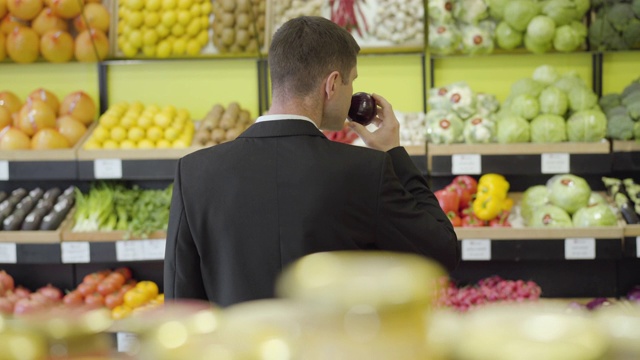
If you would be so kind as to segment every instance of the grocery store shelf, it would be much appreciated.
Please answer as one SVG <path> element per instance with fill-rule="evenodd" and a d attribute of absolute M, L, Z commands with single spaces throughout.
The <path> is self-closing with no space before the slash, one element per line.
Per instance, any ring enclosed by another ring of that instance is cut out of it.
<path fill-rule="evenodd" d="M 22 150 L 0 151 L 0 160 L 8 162 L 8 180 L 72 180 L 77 178 L 77 164 L 76 160 L 75 149 L 60 149 L 58 150 Z"/>
<path fill-rule="evenodd" d="M 612 145 L 613 157 L 613 163 L 612 167 L 613 171 L 640 171 L 640 142 L 634 141 L 633 140 L 629 141 L 614 140 Z"/>
<path fill-rule="evenodd" d="M 504 240 L 542 240 L 555 239 L 578 238 L 614 239 L 621 240 L 624 231 L 624 227 L 614 226 L 609 227 L 571 228 L 511 228 L 481 227 L 474 228 L 472 227 L 456 227 L 455 230 L 459 239 L 481 239 Z"/>
<path fill-rule="evenodd" d="M 428 166 L 432 175 L 440 176 L 464 174 L 475 175 L 493 172 L 509 175 L 528 175 L 551 174 L 568 172 L 575 174 L 595 174 L 610 173 L 612 164 L 612 156 L 610 152 L 610 144 L 606 141 L 592 143 L 564 143 L 542 144 L 527 143 L 517 144 L 464 144 L 436 145 L 428 144 L 427 149 Z"/>
<path fill-rule="evenodd" d="M 631 258 L 640 259 L 640 225 L 626 225 L 624 231 L 623 250 L 623 254 L 625 258 Z"/>

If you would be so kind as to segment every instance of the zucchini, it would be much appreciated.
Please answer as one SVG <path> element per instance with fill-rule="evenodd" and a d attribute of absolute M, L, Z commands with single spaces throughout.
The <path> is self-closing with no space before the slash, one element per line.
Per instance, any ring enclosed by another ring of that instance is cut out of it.
<path fill-rule="evenodd" d="M 49 189 L 43 194 L 42 199 L 47 200 L 55 201 L 62 192 L 59 187 L 56 187 Z"/>
<path fill-rule="evenodd" d="M 60 225 L 73 206 L 71 200 L 64 198 L 55 204 L 52 210 L 46 215 L 44 217 L 40 226 L 40 230 L 56 230 Z"/>
<path fill-rule="evenodd" d="M 37 207 L 29 213 L 25 218 L 22 224 L 21 229 L 27 231 L 32 231 L 39 230 L 41 224 L 44 217 L 49 211 L 49 209 L 42 207 Z"/>
<path fill-rule="evenodd" d="M 0 202 L 4 201 L 8 196 L 5 191 L 0 191 Z"/>

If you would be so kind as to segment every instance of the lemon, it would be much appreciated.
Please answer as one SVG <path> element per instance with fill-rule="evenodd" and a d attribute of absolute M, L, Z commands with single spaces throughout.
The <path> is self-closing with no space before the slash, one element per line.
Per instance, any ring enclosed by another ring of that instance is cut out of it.
<path fill-rule="evenodd" d="M 156 56 L 159 58 L 166 58 L 170 56 L 171 52 L 171 45 L 166 41 L 160 41 L 157 46 L 156 52 Z"/>
<path fill-rule="evenodd" d="M 92 150 L 101 149 L 102 147 L 101 143 L 94 139 L 89 139 L 83 146 L 84 149 L 88 150 Z"/>
<path fill-rule="evenodd" d="M 199 44 L 203 47 L 209 42 L 209 38 L 208 31 L 206 30 L 202 30 L 197 36 L 197 40 Z"/>
<path fill-rule="evenodd" d="M 149 28 L 153 28 L 159 24 L 160 22 L 160 15 L 156 12 L 147 12 L 144 18 L 144 25 Z"/>
<path fill-rule="evenodd" d="M 158 41 L 158 35 L 156 31 L 152 29 L 146 29 L 148 30 L 144 30 L 143 37 L 143 44 L 146 46 L 150 46 L 155 45 Z"/>
<path fill-rule="evenodd" d="M 184 139 L 180 138 L 178 138 L 171 143 L 173 149 L 174 148 L 185 148 L 189 147 L 190 143 L 190 142 Z"/>
<path fill-rule="evenodd" d="M 187 55 L 192 56 L 196 56 L 200 53 L 201 49 L 201 47 L 200 42 L 196 39 L 192 39 L 187 42 L 186 51 Z"/>
<path fill-rule="evenodd" d="M 134 29 L 136 29 L 143 25 L 144 19 L 143 13 L 139 11 L 131 11 L 128 16 L 127 25 Z"/>
<path fill-rule="evenodd" d="M 201 28 L 205 31 L 208 29 L 209 25 L 209 20 L 208 15 L 203 16 L 199 17 L 199 20 L 201 24 Z"/>
<path fill-rule="evenodd" d="M 190 37 L 194 37 L 197 36 L 201 29 L 201 23 L 198 21 L 194 21 L 190 23 L 189 23 L 187 27 L 186 32 Z"/>
<path fill-rule="evenodd" d="M 177 110 L 176 115 L 177 118 L 185 120 L 190 120 L 191 118 L 190 112 L 186 109 L 185 108 L 181 108 Z"/>
<path fill-rule="evenodd" d="M 170 33 L 170 28 L 161 23 L 155 29 L 156 32 L 159 37 L 159 38 L 163 38 L 167 37 Z"/>
<path fill-rule="evenodd" d="M 152 141 L 148 139 L 142 139 L 137 143 L 137 147 L 140 149 L 151 149 L 155 148 L 155 143 Z"/>
<path fill-rule="evenodd" d="M 165 10 L 171 10 L 176 8 L 177 6 L 177 1 L 175 0 L 162 0 L 162 9 Z"/>
<path fill-rule="evenodd" d="M 137 117 L 127 116 L 123 116 L 119 121 L 119 126 L 125 129 L 129 129 L 130 128 L 136 124 Z"/>
<path fill-rule="evenodd" d="M 137 126 L 133 126 L 128 130 L 127 135 L 127 139 L 136 142 L 144 138 L 145 136 L 145 130 Z"/>
<path fill-rule="evenodd" d="M 141 31 L 136 29 L 136 30 L 131 31 L 131 32 L 128 37 L 128 41 L 130 45 L 136 49 L 139 49 L 142 45 L 142 41 L 143 41 L 142 37 L 142 33 Z"/>
<path fill-rule="evenodd" d="M 125 20 L 126 21 L 129 14 L 129 10 L 127 8 L 123 7 L 119 7 L 118 12 L 118 16 L 121 20 Z"/>
<path fill-rule="evenodd" d="M 113 140 L 109 139 L 103 142 L 102 147 L 105 149 L 118 149 L 119 147 L 119 143 Z"/>
<path fill-rule="evenodd" d="M 177 108 L 175 106 L 171 105 L 167 105 L 162 108 L 161 112 L 172 118 L 172 117 L 176 116 L 177 112 Z"/>
<path fill-rule="evenodd" d="M 177 3 L 177 7 L 180 9 L 187 9 L 191 8 L 193 4 L 193 0 L 178 0 Z"/>
<path fill-rule="evenodd" d="M 156 147 L 159 148 L 171 148 L 171 142 L 165 139 L 161 139 L 156 142 Z"/>
<path fill-rule="evenodd" d="M 133 10 L 139 10 L 143 8 L 144 6 L 144 1 L 142 0 L 126 0 L 126 2 L 125 4 L 128 9 Z"/>
<path fill-rule="evenodd" d="M 186 51 L 186 42 L 182 39 L 177 39 L 173 44 L 172 49 L 172 53 L 175 55 L 184 55 Z"/>
<path fill-rule="evenodd" d="M 119 117 L 121 117 L 124 112 L 123 110 L 117 109 L 114 107 L 110 108 L 102 115 L 108 116 L 111 116 L 119 119 Z"/>
<path fill-rule="evenodd" d="M 134 47 L 131 43 L 132 42 L 125 41 L 121 49 L 125 57 L 131 58 L 136 56 L 138 52 L 138 48 Z"/>
<path fill-rule="evenodd" d="M 171 29 L 171 34 L 177 37 L 181 36 L 185 33 L 185 29 L 184 26 L 178 23 L 177 23 L 173 25 Z"/>
<path fill-rule="evenodd" d="M 146 134 L 147 139 L 154 141 L 154 142 L 162 138 L 163 138 L 164 134 L 163 130 L 160 127 L 156 126 L 152 126 L 147 129 Z"/>
<path fill-rule="evenodd" d="M 178 13 L 177 18 L 177 22 L 183 26 L 187 26 L 191 21 L 192 17 L 190 12 L 187 10 L 179 10 Z"/>
<path fill-rule="evenodd" d="M 111 115 L 103 114 L 99 119 L 99 124 L 103 127 L 107 129 L 110 129 L 118 125 L 119 119 L 116 117 Z"/>
<path fill-rule="evenodd" d="M 189 134 L 193 135 L 193 134 L 195 131 L 195 125 L 193 121 L 186 121 L 184 127 L 183 134 Z"/>
<path fill-rule="evenodd" d="M 155 104 L 151 104 L 146 107 L 145 111 L 148 111 L 151 115 L 155 115 L 156 113 L 160 112 L 160 108 L 159 106 Z"/>
<path fill-rule="evenodd" d="M 162 4 L 161 0 L 146 0 L 145 7 L 146 10 L 151 11 L 156 11 L 160 9 L 162 5 Z"/>
<path fill-rule="evenodd" d="M 212 6 L 211 2 L 204 2 L 199 5 L 201 14 L 204 15 L 208 15 L 210 14 L 212 10 Z"/>
<path fill-rule="evenodd" d="M 136 113 L 137 114 L 139 114 L 144 110 L 145 106 L 139 101 L 134 101 L 130 106 L 128 111 L 132 111 Z"/>
<path fill-rule="evenodd" d="M 168 141 L 173 141 L 177 139 L 178 138 L 180 134 L 180 130 L 173 127 L 167 127 L 164 131 L 163 138 Z"/>
<path fill-rule="evenodd" d="M 137 146 L 135 142 L 127 139 L 126 139 L 121 142 L 120 141 L 119 147 L 122 149 L 135 149 Z"/>
<path fill-rule="evenodd" d="M 161 23 L 167 27 L 169 28 L 173 26 L 177 21 L 177 14 L 175 11 L 171 10 L 170 11 L 166 11 L 162 14 L 161 19 Z"/>
<path fill-rule="evenodd" d="M 153 124 L 153 120 L 152 117 L 146 116 L 140 116 L 137 120 L 137 126 L 141 128 L 146 130 L 147 129 Z"/>
<path fill-rule="evenodd" d="M 126 131 L 123 127 L 117 126 L 110 129 L 110 134 L 111 140 L 113 140 L 117 142 L 119 142 L 127 138 L 127 129 Z"/>
<path fill-rule="evenodd" d="M 195 4 L 188 9 L 192 17 L 195 18 L 199 17 L 201 14 L 201 10 L 199 5 Z"/>
<path fill-rule="evenodd" d="M 98 142 L 103 142 L 109 138 L 110 134 L 110 130 L 103 127 L 99 125 L 95 129 L 92 135 L 92 138 L 96 140 Z"/>
<path fill-rule="evenodd" d="M 123 22 L 119 22 L 117 28 L 117 33 L 118 35 L 122 34 L 125 26 L 125 23 Z"/>
<path fill-rule="evenodd" d="M 145 45 L 142 47 L 142 51 L 145 56 L 150 57 L 154 57 L 156 53 L 156 46 L 154 45 Z"/>
<path fill-rule="evenodd" d="M 171 123 L 171 117 L 166 115 L 165 113 L 159 113 L 153 116 L 153 122 L 157 127 L 164 128 L 168 127 Z"/>

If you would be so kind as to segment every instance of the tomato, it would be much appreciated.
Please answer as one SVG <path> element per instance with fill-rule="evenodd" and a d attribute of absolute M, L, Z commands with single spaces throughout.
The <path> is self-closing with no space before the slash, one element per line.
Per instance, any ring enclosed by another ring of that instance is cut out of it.
<path fill-rule="evenodd" d="M 137 285 L 137 281 L 134 279 L 130 279 L 124 284 L 126 285 L 130 285 L 135 287 Z"/>
<path fill-rule="evenodd" d="M 96 290 L 97 285 L 96 283 L 90 284 L 81 283 L 77 288 L 77 291 L 81 293 L 83 296 L 87 296 L 90 294 L 94 293 Z"/>
<path fill-rule="evenodd" d="M 97 292 L 104 296 L 105 296 L 112 293 L 117 291 L 118 287 L 114 282 L 110 282 L 105 279 L 105 280 L 98 284 L 96 288 Z"/>
<path fill-rule="evenodd" d="M 66 294 L 63 298 L 63 303 L 66 305 L 70 305 L 74 306 L 81 305 L 84 303 L 84 298 L 82 294 L 80 292 L 76 290 L 77 291 L 72 291 Z"/>
<path fill-rule="evenodd" d="M 132 309 L 125 305 L 120 305 L 112 309 L 111 315 L 113 319 L 117 320 L 122 319 L 127 317 L 131 314 L 132 310 Z"/>
<path fill-rule="evenodd" d="M 119 288 L 123 286 L 126 280 L 125 277 L 121 274 L 116 272 L 113 272 L 107 277 L 103 280 L 114 283 L 118 289 Z"/>
<path fill-rule="evenodd" d="M 135 288 L 135 285 L 128 284 L 124 284 L 123 287 L 120 288 L 118 292 L 121 294 L 125 294 L 126 292 Z"/>
<path fill-rule="evenodd" d="M 146 303 L 149 299 L 145 293 L 135 287 L 134 289 L 127 291 L 124 295 L 124 304 L 130 308 L 136 308 L 141 306 Z"/>
<path fill-rule="evenodd" d="M 128 280 L 132 278 L 132 272 L 130 268 L 126 267 L 121 267 L 114 270 L 114 273 L 118 273 L 122 275 L 126 279 L 124 280 Z"/>
<path fill-rule="evenodd" d="M 158 285 L 151 281 L 142 281 L 137 284 L 135 288 L 145 294 L 146 298 L 150 300 L 150 299 L 155 298 L 159 293 Z"/>
<path fill-rule="evenodd" d="M 452 184 L 456 184 L 461 187 L 468 189 L 472 195 L 476 193 L 477 191 L 477 180 L 474 178 L 470 176 L 466 175 L 459 175 L 461 176 L 457 176 L 453 179 Z"/>
<path fill-rule="evenodd" d="M 462 218 L 462 222 L 461 226 L 464 227 L 481 227 L 485 226 L 485 222 L 479 219 L 474 215 L 467 215 Z"/>
<path fill-rule="evenodd" d="M 437 199 L 440 206 L 445 213 L 452 211 L 456 213 L 458 212 L 459 208 L 460 199 L 458 193 L 453 189 L 442 189 L 444 190 L 439 190 L 434 193 Z"/>
<path fill-rule="evenodd" d="M 496 217 L 489 222 L 489 226 L 494 227 L 511 227 L 511 225 L 509 221 L 508 222 L 509 212 L 503 211 Z"/>
<path fill-rule="evenodd" d="M 87 275 L 83 278 L 83 283 L 88 284 L 96 284 L 102 281 L 106 276 L 102 274 L 96 273 L 92 273 Z"/>
<path fill-rule="evenodd" d="M 115 292 L 110 294 L 105 297 L 105 304 L 107 308 L 112 309 L 123 304 L 124 303 L 123 294 L 117 293 L 119 292 Z"/>
<path fill-rule="evenodd" d="M 93 308 L 98 308 L 104 306 L 104 298 L 100 293 L 94 292 L 95 293 L 89 295 L 85 297 L 85 303 L 88 307 Z"/>
<path fill-rule="evenodd" d="M 462 225 L 462 220 L 456 213 L 452 212 L 448 212 L 447 215 L 447 216 L 451 222 L 454 227 L 458 227 Z"/>

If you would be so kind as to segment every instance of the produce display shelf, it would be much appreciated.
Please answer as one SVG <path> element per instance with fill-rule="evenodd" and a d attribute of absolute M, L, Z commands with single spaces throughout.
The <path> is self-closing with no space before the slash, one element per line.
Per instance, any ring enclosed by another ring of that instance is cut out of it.
<path fill-rule="evenodd" d="M 1 180 L 72 180 L 77 178 L 77 165 L 75 151 L 74 147 L 69 149 L 47 150 L 14 150 L 0 151 L 0 161 L 7 164 L 7 172 Z"/>
<path fill-rule="evenodd" d="M 636 224 L 634 225 L 626 225 L 624 228 L 624 238 L 623 251 L 625 257 L 630 258 L 640 259 L 640 224 Z"/>
<path fill-rule="evenodd" d="M 611 227 L 571 228 L 477 228 L 455 228 L 458 239 L 462 242 L 463 252 L 463 260 L 519 261 L 524 260 L 587 260 L 620 259 L 622 255 L 622 244 L 623 228 L 618 226 Z M 481 255 L 477 257 L 479 250 Z"/>
<path fill-rule="evenodd" d="M 613 163 L 612 167 L 613 171 L 640 171 L 640 142 L 632 140 L 630 141 L 614 140 L 612 145 Z"/>
<path fill-rule="evenodd" d="M 568 52 L 562 52 L 553 50 L 545 52 L 544 54 L 537 54 L 530 51 L 525 48 L 519 48 L 510 50 L 495 48 L 492 53 L 488 54 L 484 54 L 480 56 L 487 56 L 491 57 L 496 56 L 525 56 L 556 55 L 579 54 L 600 54 L 604 52 L 600 51 L 593 51 L 587 50 L 585 45 L 584 49 Z M 437 54 L 430 54 L 430 58 L 434 60 L 438 59 L 457 58 L 477 58 L 478 55 L 467 54 L 458 52 L 451 54 L 443 55 Z"/>
<path fill-rule="evenodd" d="M 608 141 L 604 140 L 600 142 L 588 143 L 555 143 L 543 144 L 531 143 L 509 144 L 473 144 L 427 145 L 427 154 L 428 168 L 433 176 L 442 176 L 463 174 L 474 175 L 493 172 L 505 175 L 531 175 L 564 173 L 583 174 L 595 174 L 610 173 L 612 164 L 612 156 L 610 152 L 610 145 Z"/>

